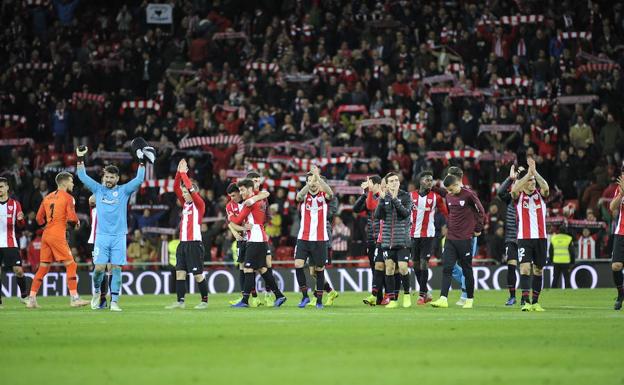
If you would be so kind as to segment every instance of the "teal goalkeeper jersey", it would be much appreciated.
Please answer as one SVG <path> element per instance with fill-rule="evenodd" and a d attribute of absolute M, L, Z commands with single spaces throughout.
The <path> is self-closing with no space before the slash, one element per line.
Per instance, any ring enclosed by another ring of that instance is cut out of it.
<path fill-rule="evenodd" d="M 97 211 L 97 223 L 95 231 L 95 235 L 111 235 L 115 236 L 127 234 L 127 211 L 128 201 L 131 194 L 139 188 L 143 182 L 145 174 L 145 167 L 140 165 L 136 177 L 127 183 L 122 185 L 118 185 L 112 188 L 108 188 L 88 176 L 83 166 L 79 166 L 77 170 L 77 176 L 88 189 L 95 195 Z"/>

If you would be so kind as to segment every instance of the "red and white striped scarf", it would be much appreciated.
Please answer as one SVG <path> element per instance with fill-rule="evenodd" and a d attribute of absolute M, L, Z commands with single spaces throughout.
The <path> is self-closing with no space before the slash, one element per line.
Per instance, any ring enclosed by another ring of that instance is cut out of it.
<path fill-rule="evenodd" d="M 75 105 L 79 100 L 88 101 L 94 102 L 100 104 L 98 105 L 102 105 L 104 104 L 106 99 L 104 95 L 91 93 L 81 92 L 74 92 L 72 95 L 72 104 Z"/>
<path fill-rule="evenodd" d="M 53 63 L 36 62 L 34 63 L 16 63 L 14 67 L 13 66 L 13 71 L 16 72 L 24 70 L 29 71 L 51 71 L 54 67 Z"/>
<path fill-rule="evenodd" d="M 160 189 L 159 195 L 160 194 L 174 191 L 174 178 L 168 178 L 166 179 L 157 179 L 145 180 L 140 187 L 144 188 L 159 187 Z"/>
<path fill-rule="evenodd" d="M 252 70 L 258 70 L 264 72 L 268 71 L 274 73 L 280 72 L 280 68 L 278 64 L 274 63 L 269 63 L 259 62 L 255 61 L 257 62 L 249 62 L 245 67 L 247 71 Z"/>
<path fill-rule="evenodd" d="M 354 74 L 352 70 L 339 67 L 338 67 L 331 65 L 327 65 L 321 64 L 316 66 L 313 72 L 314 74 L 329 75 L 337 74 L 338 75 L 350 76 Z"/>
<path fill-rule="evenodd" d="M 235 145 L 238 147 L 237 154 L 244 155 L 245 149 L 245 145 L 243 141 L 241 136 L 237 135 L 217 135 L 219 136 L 214 136 L 194 137 L 182 139 L 177 146 L 181 149 L 204 146 L 227 145 Z"/>
<path fill-rule="evenodd" d="M 298 35 L 302 35 L 308 38 L 312 36 L 314 31 L 314 27 L 312 25 L 308 24 L 303 24 L 302 27 L 298 27 L 297 25 L 293 24 L 290 29 L 290 35 L 294 37 Z"/>
<path fill-rule="evenodd" d="M 32 7 L 41 6 L 46 7 L 50 5 L 50 0 L 24 0 L 24 4 L 27 6 L 34 6 Z"/>
<path fill-rule="evenodd" d="M 479 158 L 482 153 L 476 150 L 453 150 L 451 151 L 430 151 L 426 153 L 427 159 L 442 159 L 465 158 Z"/>
<path fill-rule="evenodd" d="M 21 115 L 11 114 L 2 114 L 4 115 L 0 115 L 0 121 L 8 121 L 15 122 L 21 124 L 25 124 L 26 122 L 26 117 Z"/>
<path fill-rule="evenodd" d="M 410 111 L 407 109 L 399 108 L 397 109 L 382 109 L 378 111 L 375 112 L 373 116 L 377 118 L 382 117 L 386 117 L 397 118 L 404 117 L 408 119 L 409 119 L 410 115 Z"/>
<path fill-rule="evenodd" d="M 513 105 L 516 106 L 543 107 L 550 104 L 552 102 L 548 99 L 543 98 L 533 99 L 522 98 L 514 100 Z"/>
<path fill-rule="evenodd" d="M 346 164 L 350 165 L 352 160 L 350 157 L 344 156 L 339 157 L 321 157 L 310 159 L 293 158 L 292 161 L 293 165 L 297 168 L 301 170 L 310 170 L 312 165 L 315 165 L 321 168 L 323 168 L 331 164 Z"/>
<path fill-rule="evenodd" d="M 238 113 L 238 118 L 241 119 L 245 119 L 246 115 L 246 109 L 242 106 L 238 107 L 234 106 L 218 105 L 214 105 L 212 109 L 213 114 L 214 113 L 218 110 L 222 110 L 233 113 L 236 112 Z"/>
<path fill-rule="evenodd" d="M 554 139 L 555 139 L 559 129 L 555 126 L 551 126 L 550 128 L 545 129 L 541 127 L 534 124 L 532 124 L 530 128 L 531 132 L 535 133 L 539 136 L 541 140 L 544 140 L 545 135 L 549 134 L 553 140 Z"/>
<path fill-rule="evenodd" d="M 441 32 L 440 35 L 440 39 L 442 44 L 447 44 L 450 42 L 454 42 L 458 36 L 458 32 L 454 30 L 443 27 Z"/>
<path fill-rule="evenodd" d="M 562 32 L 559 36 L 559 38 L 563 40 L 568 39 L 582 39 L 591 40 L 592 38 L 592 32 L 590 31 L 582 31 L 580 32 Z"/>
<path fill-rule="evenodd" d="M 414 131 L 418 133 L 421 136 L 425 134 L 426 130 L 426 124 L 421 122 L 417 123 L 408 123 L 398 124 L 398 132 L 410 131 Z"/>
<path fill-rule="evenodd" d="M 160 103 L 150 99 L 151 100 L 141 100 L 127 101 L 123 101 L 120 108 L 120 114 L 123 114 L 127 108 L 135 109 L 152 109 L 158 112 L 162 109 Z"/>
<path fill-rule="evenodd" d="M 531 24 L 540 23 L 544 21 L 544 15 L 514 15 L 510 16 L 503 16 L 498 20 L 483 18 L 476 24 L 480 26 L 483 25 L 502 25 L 500 24 L 516 26 L 522 24 Z"/>
<path fill-rule="evenodd" d="M 465 69 L 463 64 L 461 63 L 449 63 L 446 68 L 446 73 L 451 74 L 464 75 L 465 73 Z"/>
<path fill-rule="evenodd" d="M 497 86 L 504 87 L 512 86 L 519 87 L 528 87 L 531 83 L 531 81 L 527 78 L 520 77 L 516 77 L 510 78 L 511 77 L 508 77 L 504 78 L 497 78 Z"/>
<path fill-rule="evenodd" d="M 600 72 L 609 72 L 615 69 L 619 69 L 619 65 L 615 63 L 591 63 L 585 64 L 580 66 L 576 68 L 576 77 L 578 78 L 585 73 Z"/>

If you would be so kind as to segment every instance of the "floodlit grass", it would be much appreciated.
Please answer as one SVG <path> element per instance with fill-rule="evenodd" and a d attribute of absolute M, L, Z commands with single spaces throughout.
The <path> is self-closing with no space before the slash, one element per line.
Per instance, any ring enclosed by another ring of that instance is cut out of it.
<path fill-rule="evenodd" d="M 3 384 L 116 384 L 161 384 L 178 385 L 188 383 L 221 384 L 342 384 L 597 384 L 624 384 L 622 366 L 624 313 L 612 310 L 614 290 L 543 291 L 541 303 L 548 310 L 543 313 L 523 313 L 518 306 L 505 308 L 506 293 L 501 291 L 477 291 L 474 309 L 417 307 L 406 309 L 369 308 L 361 303 L 364 293 L 342 293 L 334 307 L 321 310 L 296 308 L 301 295 L 288 292 L 289 301 L 282 308 L 232 309 L 227 304 L 233 295 L 210 295 L 209 309 L 201 311 L 191 309 L 199 299 L 197 295 L 187 296 L 187 310 L 168 311 L 163 308 L 174 300 L 173 296 L 126 296 L 121 299 L 122 313 L 69 308 L 69 298 L 39 297 L 41 309 L 27 310 L 14 298 L 4 299 L 5 309 L 0 311 L 1 380 Z M 458 293 L 453 292 L 449 302 L 455 303 Z"/>

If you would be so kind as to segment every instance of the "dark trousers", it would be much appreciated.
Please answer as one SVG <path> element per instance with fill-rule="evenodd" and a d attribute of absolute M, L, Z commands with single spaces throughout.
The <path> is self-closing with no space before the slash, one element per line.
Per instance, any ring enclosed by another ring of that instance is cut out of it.
<path fill-rule="evenodd" d="M 551 288 L 560 288 L 559 281 L 562 275 L 565 283 L 565 288 L 570 288 L 570 276 L 571 264 L 553 263 L 553 279 L 552 283 Z"/>
<path fill-rule="evenodd" d="M 441 291 L 441 295 L 447 297 L 450 288 L 453 269 L 457 262 L 462 269 L 465 279 L 467 298 L 473 298 L 474 290 L 474 279 L 472 267 L 472 240 L 449 240 L 447 239 L 444 246 L 443 257 L 443 274 Z"/>

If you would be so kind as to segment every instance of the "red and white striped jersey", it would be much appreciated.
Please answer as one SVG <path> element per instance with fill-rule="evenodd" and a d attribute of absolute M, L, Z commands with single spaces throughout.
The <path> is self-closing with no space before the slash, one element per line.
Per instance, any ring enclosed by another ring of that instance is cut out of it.
<path fill-rule="evenodd" d="M 97 216 L 96 207 L 92 207 L 90 212 L 91 226 L 90 235 L 88 241 L 89 244 L 94 244 L 96 236 Z"/>
<path fill-rule="evenodd" d="M 241 203 L 237 203 L 232 200 L 231 200 L 227 203 L 226 208 L 226 217 L 234 216 L 238 216 L 245 204 Z M 243 240 L 246 241 L 247 239 L 247 231 L 243 231 L 242 234 Z"/>
<path fill-rule="evenodd" d="M 182 207 L 182 219 L 180 225 L 180 233 L 179 238 L 181 242 L 190 241 L 202 241 L 201 230 L 201 225 L 205 210 L 205 202 L 198 192 L 193 190 L 192 185 L 186 173 L 177 172 L 174 181 L 174 191 Z M 186 189 L 190 192 L 192 200 L 191 202 L 186 202 L 183 195 L 180 185 L 180 182 L 184 183 Z"/>
<path fill-rule="evenodd" d="M 308 193 L 300 206 L 300 214 L 301 218 L 300 223 L 300 227 L 298 235 L 298 240 L 313 241 L 328 241 L 329 239 L 326 225 L 328 212 L 328 204 L 325 192 L 321 191 L 314 195 Z"/>
<path fill-rule="evenodd" d="M 201 225 L 204 212 L 193 202 L 185 202 L 182 211 L 182 218 L 180 226 L 180 233 L 179 238 L 181 242 L 188 241 L 202 241 L 201 230 Z"/>
<path fill-rule="evenodd" d="M 592 259 L 596 259 L 596 241 L 592 236 L 586 237 L 581 236 L 578 241 L 578 259 L 584 259 L 582 260 Z"/>
<path fill-rule="evenodd" d="M 19 247 L 16 239 L 15 230 L 16 224 L 23 225 L 24 221 L 17 221 L 17 215 L 22 212 L 20 203 L 16 200 L 10 198 L 5 202 L 0 204 L 0 248 Z"/>
<path fill-rule="evenodd" d="M 518 229 L 517 239 L 547 239 L 546 226 L 546 214 L 547 210 L 545 202 L 539 191 L 535 190 L 533 193 L 528 195 L 523 192 L 520 193 L 516 203 L 516 209 Z"/>
<path fill-rule="evenodd" d="M 623 218 L 624 206 L 624 198 L 620 204 L 620 205 L 617 222 L 616 221 L 616 226 L 614 230 L 614 234 L 617 235 L 624 236 L 624 222 Z M 618 187 L 613 198 L 614 200 L 620 192 L 620 188 Z"/>
<path fill-rule="evenodd" d="M 247 242 L 268 242 L 268 237 L 265 231 L 264 226 L 266 214 L 266 199 L 255 203 L 251 206 L 244 206 L 238 215 L 229 216 L 229 220 L 236 224 L 241 225 L 246 221 L 249 224 L 251 224 L 251 229 L 247 231 Z"/>
<path fill-rule="evenodd" d="M 418 191 L 412 191 L 410 195 L 412 202 L 411 224 L 410 235 L 413 238 L 420 238 L 435 237 L 435 223 L 434 219 L 437 207 L 446 216 L 448 215 L 448 211 L 441 197 L 433 191 L 429 191 L 426 195 L 421 196 Z"/>

